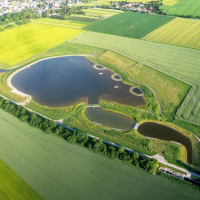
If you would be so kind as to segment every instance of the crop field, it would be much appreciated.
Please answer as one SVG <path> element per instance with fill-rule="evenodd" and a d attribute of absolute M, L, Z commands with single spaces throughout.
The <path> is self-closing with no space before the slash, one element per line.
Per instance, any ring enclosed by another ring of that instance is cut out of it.
<path fill-rule="evenodd" d="M 71 16 L 67 18 L 68 20 L 77 21 L 81 23 L 85 22 L 90 23 L 92 23 L 98 21 L 98 18 L 94 17 L 84 16 L 73 15 L 75 16 Z"/>
<path fill-rule="evenodd" d="M 163 6 L 163 11 L 169 15 L 187 16 L 198 17 L 200 17 L 200 1 L 198 0 L 179 0 L 177 3 L 172 6 Z"/>
<path fill-rule="evenodd" d="M 179 0 L 164 0 L 162 1 L 163 5 L 167 5 L 171 6 L 177 3 Z"/>
<path fill-rule="evenodd" d="M 37 18 L 39 19 L 31 20 L 37 23 L 41 23 L 51 25 L 61 26 L 69 28 L 81 29 L 89 24 L 90 23 L 82 22 L 78 22 L 67 20 L 62 20 L 50 18 Z"/>
<path fill-rule="evenodd" d="M 175 18 L 172 17 L 151 15 L 145 14 L 129 12 L 125 12 L 127 13 L 118 14 L 104 20 L 101 20 L 88 26 L 84 28 L 86 30 L 110 34 L 127 37 L 136 38 L 142 38 L 154 30 L 158 28 L 168 22 Z"/>
<path fill-rule="evenodd" d="M 53 200 L 57 199 L 62 200 L 71 199 L 69 200 L 78 199 L 84 200 L 101 199 L 107 199 L 111 200 L 124 199 L 131 199 L 133 196 L 137 199 L 145 199 L 152 195 L 156 200 L 162 195 L 162 200 L 167 200 L 172 198 L 178 200 L 190 198 L 194 200 L 199 199 L 199 192 L 184 185 L 153 175 L 149 174 L 142 170 L 128 165 L 115 160 L 109 159 L 98 154 L 90 151 L 81 146 L 69 144 L 64 140 L 55 136 L 46 134 L 38 129 L 34 128 L 23 122 L 21 122 L 13 116 L 1 110 L 0 111 L 0 130 L 1 134 L 0 143 L 0 157 L 39 194 L 46 200 Z"/>
<path fill-rule="evenodd" d="M 188 47 L 199 49 L 200 49 L 200 21 L 198 20 L 193 20 L 181 18 L 176 18 L 173 20 L 144 37 L 144 39 L 158 42 L 171 44 Z"/>
<path fill-rule="evenodd" d="M 35 23 L 32 23 L 25 25 L 2 32 L 0 32 L 0 62 L 9 65 L 13 65 L 18 63 L 28 58 L 44 51 L 61 43 L 74 37 L 83 32 L 82 30 L 73 29 L 69 28 L 48 25 Z"/>
<path fill-rule="evenodd" d="M 70 40 L 72 42 L 89 45 L 95 47 L 107 49 L 115 52 L 139 62 L 181 81 L 187 84 L 192 86 L 188 94 L 179 108 L 175 116 L 180 120 L 191 123 L 195 125 L 200 125 L 200 105 L 199 101 L 200 95 L 200 81 L 199 77 L 200 69 L 200 59 L 199 55 L 200 51 L 198 50 L 157 43 L 146 41 L 122 37 L 99 33 L 90 32 L 86 32 Z"/>
<path fill-rule="evenodd" d="M 0 188 L 0 199 L 3 200 L 14 200 L 18 199 L 23 200 L 42 200 L 42 198 L 33 191 L 24 181 L 1 160 L 0 161 L 0 181 L 1 179 Z"/>
<path fill-rule="evenodd" d="M 82 10 L 84 11 L 86 15 L 91 16 L 98 16 L 106 18 L 117 14 L 123 12 L 123 11 L 118 10 L 114 10 L 106 9 L 108 10 L 104 9 L 86 9 Z"/>
<path fill-rule="evenodd" d="M 179 1 L 180 0 L 162 0 L 162 3 L 165 5 L 172 5 Z M 150 0 L 138 0 L 140 1 L 134 0 L 129 0 L 126 2 L 138 2 L 147 3 L 152 1 Z M 104 0 L 104 2 L 110 2 L 110 0 Z M 101 2 L 102 2 L 102 0 L 98 1 Z"/>

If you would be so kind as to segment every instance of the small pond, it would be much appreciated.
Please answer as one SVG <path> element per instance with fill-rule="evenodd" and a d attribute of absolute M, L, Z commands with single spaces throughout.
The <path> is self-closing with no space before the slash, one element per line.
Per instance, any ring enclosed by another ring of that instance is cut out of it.
<path fill-rule="evenodd" d="M 105 67 L 101 65 L 95 65 L 96 69 L 102 70 L 106 68 Z"/>
<path fill-rule="evenodd" d="M 117 102 L 121 104 L 133 106 L 140 106 L 145 104 L 145 100 L 144 98 L 130 93 L 129 90 L 131 86 L 114 80 L 113 81 L 111 77 L 114 73 L 108 70 L 104 70 L 100 71 L 94 68 L 94 64 L 82 56 L 68 56 L 62 57 L 52 58 L 40 61 L 20 71 L 13 76 L 11 80 L 11 84 L 18 90 L 26 94 L 31 95 L 33 100 L 43 105 L 52 106 L 57 107 L 71 105 L 81 101 L 83 99 L 87 98 L 89 104 L 95 104 L 99 103 L 100 98 Z"/>
<path fill-rule="evenodd" d="M 136 87 L 132 89 L 134 93 L 139 94 L 143 94 L 143 92 L 140 88 L 136 88 Z"/>
<path fill-rule="evenodd" d="M 87 107 L 85 111 L 85 114 L 86 116 L 89 120 L 98 124 L 101 124 L 106 126 L 111 127 L 118 129 L 130 130 L 133 126 L 135 123 L 135 121 L 129 117 L 121 114 L 105 110 L 99 107 Z"/>
<path fill-rule="evenodd" d="M 189 163 L 192 163 L 192 145 L 190 139 L 186 136 L 180 132 L 174 129 L 164 125 L 158 123 L 150 122 L 145 122 L 140 125 L 139 124 L 138 131 L 139 133 L 147 137 L 155 138 L 164 140 L 176 142 L 181 144 L 185 146 L 187 150 L 187 158 Z"/>

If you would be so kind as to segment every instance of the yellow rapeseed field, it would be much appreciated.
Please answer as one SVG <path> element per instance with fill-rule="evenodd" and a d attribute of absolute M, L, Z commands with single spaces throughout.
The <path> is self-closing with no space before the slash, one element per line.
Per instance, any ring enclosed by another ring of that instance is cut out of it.
<path fill-rule="evenodd" d="M 175 18 L 175 19 L 171 21 L 163 26 L 157 29 L 146 36 L 143 38 L 146 40 L 154 41 L 158 42 L 171 44 L 188 47 L 199 49 L 200 49 L 200 22 L 199 20 L 187 19 L 179 18 Z"/>
<path fill-rule="evenodd" d="M 162 1 L 163 5 L 167 5 L 171 6 L 178 2 L 180 0 L 164 0 Z"/>
<path fill-rule="evenodd" d="M 74 37 L 83 32 L 83 30 L 80 30 L 62 27 L 43 24 L 33 23 L 29 23 L 31 24 L 24 25 L 16 28 L 10 29 L 0 33 L 0 62 L 9 65 L 13 65 L 18 63 L 26 59 L 44 51 Z"/>

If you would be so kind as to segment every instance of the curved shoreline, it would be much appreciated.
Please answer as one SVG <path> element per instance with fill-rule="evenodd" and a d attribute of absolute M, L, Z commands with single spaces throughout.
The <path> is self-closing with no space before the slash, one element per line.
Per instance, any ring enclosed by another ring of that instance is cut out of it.
<path fill-rule="evenodd" d="M 140 94 L 136 93 L 132 90 L 135 88 L 137 88 L 139 87 L 135 87 L 134 86 L 130 87 L 129 91 L 130 93 L 135 95 L 138 96 L 144 96 L 144 92 L 139 88 L 141 91 L 143 92 Z"/>
<path fill-rule="evenodd" d="M 17 89 L 12 85 L 11 80 L 15 74 L 16 75 L 19 72 L 35 64 L 44 60 L 53 59 L 53 58 L 66 57 L 72 56 L 77 57 L 75 56 L 79 57 L 82 56 L 80 57 L 85 57 L 88 55 L 65 55 L 61 56 L 56 56 L 43 58 L 32 62 L 27 65 L 24 66 L 15 71 L 9 75 L 7 81 L 7 85 L 12 89 L 11 93 L 12 92 L 22 97 L 27 97 L 26 101 L 19 104 L 23 105 L 31 101 L 32 97 L 31 95 L 27 94 L 22 92 Z"/>
<path fill-rule="evenodd" d="M 107 69 L 103 66 L 101 65 L 99 65 L 103 67 L 101 68 L 99 68 L 96 66 L 100 64 L 94 64 L 93 67 L 94 69 L 99 70 L 105 70 Z"/>
<path fill-rule="evenodd" d="M 112 74 L 111 77 L 111 79 L 117 81 L 122 81 L 122 80 L 121 76 L 115 73 L 116 74 Z M 120 77 L 119 79 L 115 78 L 116 75 Z"/>

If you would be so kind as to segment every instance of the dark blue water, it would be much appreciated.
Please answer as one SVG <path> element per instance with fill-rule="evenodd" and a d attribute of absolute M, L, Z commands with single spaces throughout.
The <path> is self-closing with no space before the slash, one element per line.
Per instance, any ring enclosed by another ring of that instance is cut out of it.
<path fill-rule="evenodd" d="M 177 142 L 185 146 L 187 150 L 187 159 L 189 163 L 192 163 L 192 145 L 190 139 L 186 136 L 180 132 L 174 129 L 167 126 L 162 125 L 162 124 L 151 122 L 143 122 L 138 128 L 138 132 L 143 135 L 145 136 L 159 139 L 164 140 Z"/>
<path fill-rule="evenodd" d="M 132 128 L 135 123 L 135 121 L 129 117 L 124 115 L 106 110 L 101 109 L 103 108 L 98 107 L 92 108 L 94 107 L 88 107 L 87 109 L 86 107 L 85 114 L 86 116 L 90 121 L 101 124 L 105 126 L 111 127 L 119 129 L 126 129 L 128 130 Z"/>
<path fill-rule="evenodd" d="M 85 57 L 79 56 L 66 56 L 68 57 L 63 57 L 47 59 L 39 62 L 17 73 L 11 80 L 12 85 L 20 91 L 31 95 L 34 100 L 39 103 L 43 105 L 52 106 L 57 106 L 55 107 L 70 105 L 74 104 L 80 101 L 84 98 L 87 98 L 89 104 L 94 104 L 98 103 L 100 98 L 118 102 L 125 105 L 136 106 L 140 106 L 145 104 L 145 101 L 143 97 L 139 97 L 130 93 L 129 90 L 131 86 L 123 83 L 115 81 L 111 79 L 112 72 L 108 70 L 97 70 L 93 68 L 94 63 L 88 61 Z M 114 88 L 114 84 L 118 86 L 118 88 Z"/>

